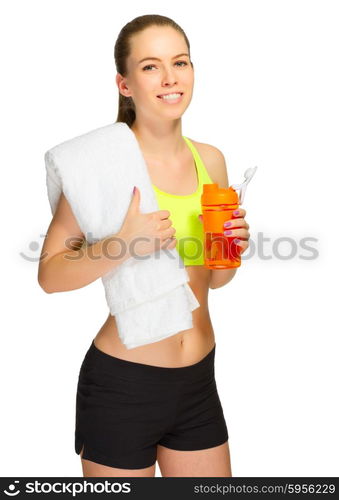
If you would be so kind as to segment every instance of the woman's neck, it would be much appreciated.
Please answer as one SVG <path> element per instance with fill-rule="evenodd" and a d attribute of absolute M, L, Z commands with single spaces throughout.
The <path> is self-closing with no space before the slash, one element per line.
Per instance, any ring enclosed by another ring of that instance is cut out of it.
<path fill-rule="evenodd" d="M 168 162 L 171 158 L 175 159 L 185 151 L 185 142 L 182 136 L 181 125 L 181 120 L 179 120 L 169 126 L 167 124 L 162 127 L 157 124 L 151 125 L 143 124 L 141 127 L 138 123 L 134 122 L 130 128 L 134 133 L 143 152 L 146 156 L 154 159 L 155 160 L 163 160 Z"/>

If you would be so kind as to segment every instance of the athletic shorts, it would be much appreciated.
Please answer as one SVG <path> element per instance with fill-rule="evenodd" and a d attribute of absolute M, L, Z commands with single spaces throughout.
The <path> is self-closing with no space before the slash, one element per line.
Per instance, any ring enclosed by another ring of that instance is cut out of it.
<path fill-rule="evenodd" d="M 161 367 L 133 362 L 114 357 L 103 352 L 96 347 L 93 340 L 81 365 L 78 381 L 76 399 L 75 448 L 77 455 L 84 448 L 82 458 L 107 466 L 125 469 L 139 469 L 148 467 L 155 464 L 158 444 L 176 450 L 202 450 L 220 445 L 228 441 L 228 432 L 214 376 L 215 347 L 201 360 L 195 364 L 182 367 Z"/>

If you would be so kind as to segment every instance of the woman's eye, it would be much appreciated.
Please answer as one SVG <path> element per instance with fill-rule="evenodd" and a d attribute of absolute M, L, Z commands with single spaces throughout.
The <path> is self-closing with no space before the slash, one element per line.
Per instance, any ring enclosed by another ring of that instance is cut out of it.
<path fill-rule="evenodd" d="M 188 64 L 184 61 L 177 61 L 177 63 L 181 64 L 182 62 L 186 67 L 187 65 Z"/>
<path fill-rule="evenodd" d="M 146 69 L 151 67 L 155 65 L 148 65 L 144 67 L 143 66 L 143 70 L 147 70 Z"/>
<path fill-rule="evenodd" d="M 182 65 L 187 66 L 187 63 L 184 61 L 176 61 L 175 65 L 176 64 L 184 64 Z M 149 65 L 148 65 L 144 67 L 143 66 L 143 70 L 147 70 L 147 68 L 155 67 L 155 65 L 151 64 Z M 183 66 L 178 66 L 181 67 Z"/>

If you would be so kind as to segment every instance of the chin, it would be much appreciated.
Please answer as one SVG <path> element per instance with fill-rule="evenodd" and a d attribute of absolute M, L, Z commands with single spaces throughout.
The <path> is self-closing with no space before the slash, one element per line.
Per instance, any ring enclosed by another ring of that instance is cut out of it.
<path fill-rule="evenodd" d="M 180 120 L 182 117 L 184 113 L 184 111 L 179 111 L 181 112 L 171 113 L 163 113 L 161 116 L 166 119 L 167 118 L 172 121 L 173 120 Z"/>

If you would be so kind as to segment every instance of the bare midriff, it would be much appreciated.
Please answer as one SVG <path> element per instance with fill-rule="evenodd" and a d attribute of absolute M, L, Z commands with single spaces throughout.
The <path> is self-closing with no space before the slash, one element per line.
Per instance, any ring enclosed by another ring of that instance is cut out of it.
<path fill-rule="evenodd" d="M 178 367 L 187 366 L 198 362 L 204 358 L 213 348 L 215 344 L 215 338 L 208 308 L 208 298 L 210 274 L 210 270 L 202 266 L 187 266 L 186 269 L 190 279 L 188 283 L 200 304 L 199 307 L 192 311 L 193 324 L 193 328 L 179 332 L 163 340 L 130 349 L 127 349 L 120 339 L 117 328 L 115 317 L 110 314 L 94 339 L 95 346 L 100 350 L 112 356 L 129 361 L 156 366 L 167 367 Z"/>

